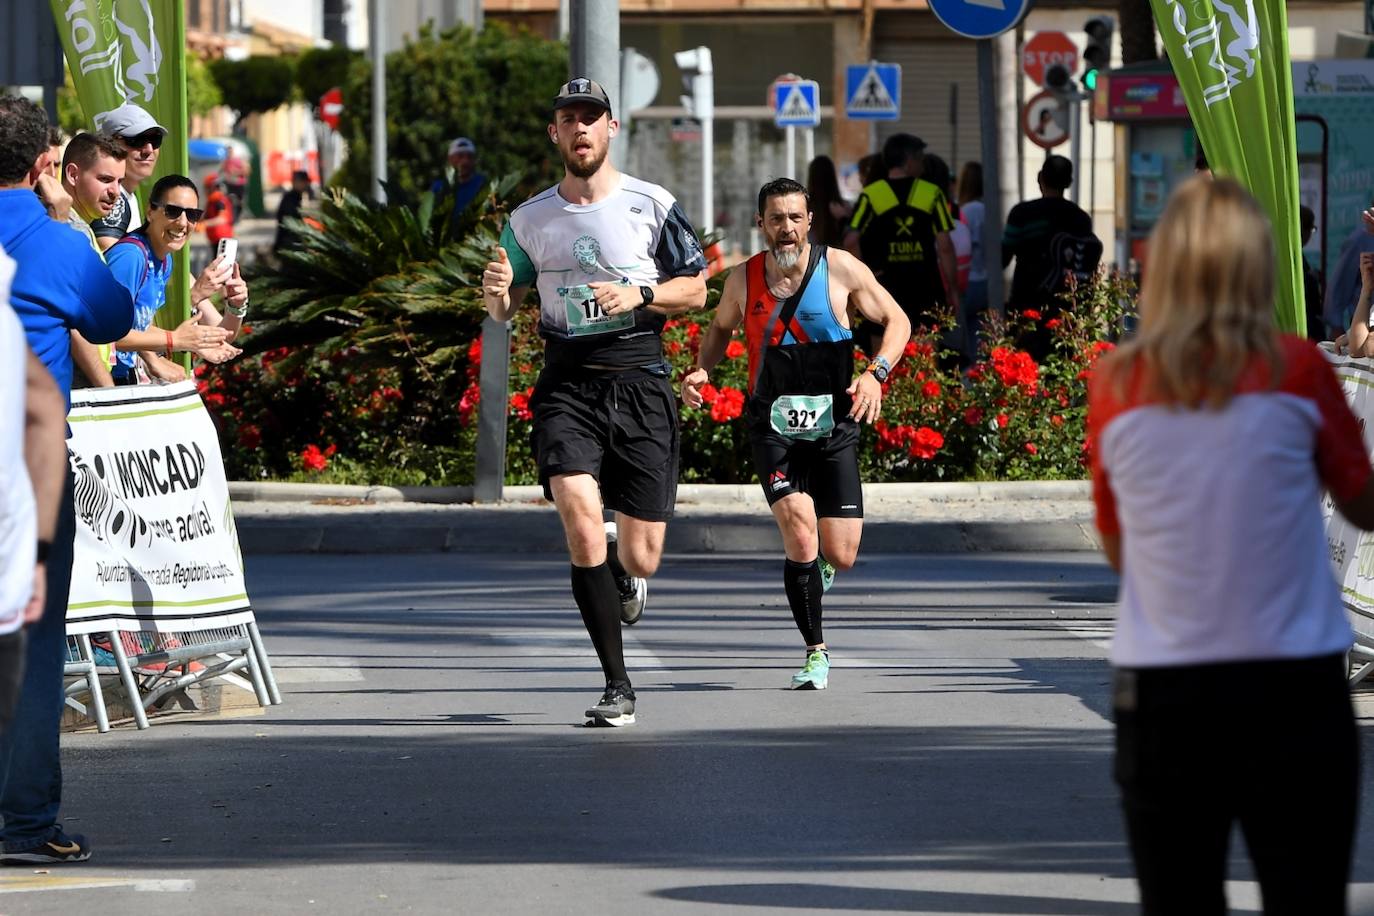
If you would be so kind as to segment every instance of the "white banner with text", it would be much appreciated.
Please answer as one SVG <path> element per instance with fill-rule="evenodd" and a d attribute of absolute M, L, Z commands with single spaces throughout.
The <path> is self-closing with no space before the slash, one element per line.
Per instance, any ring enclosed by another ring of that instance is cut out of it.
<path fill-rule="evenodd" d="M 1330 555 L 1342 592 L 1342 598 L 1360 642 L 1368 646 L 1374 646 L 1374 533 L 1360 531 L 1336 511 L 1329 493 L 1323 501 Z M 1332 364 L 1346 396 L 1360 423 L 1367 451 L 1374 456 L 1374 360 L 1336 356 L 1327 345 L 1323 345 L 1323 351 Z"/>
<path fill-rule="evenodd" d="M 120 631 L 187 632 L 253 623 L 217 432 L 192 381 L 168 385 L 73 390 L 69 445 L 75 478 L 76 537 L 67 626 L 69 634 Z"/>

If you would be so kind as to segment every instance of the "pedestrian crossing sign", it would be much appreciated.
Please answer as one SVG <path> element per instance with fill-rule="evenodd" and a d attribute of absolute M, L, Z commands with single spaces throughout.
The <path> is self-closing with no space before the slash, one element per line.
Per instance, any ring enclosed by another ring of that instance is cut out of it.
<path fill-rule="evenodd" d="M 871 62 L 863 65 L 851 65 L 846 67 L 845 94 L 845 107 L 846 117 L 852 120 L 897 120 L 900 116 L 901 65 Z"/>
<path fill-rule="evenodd" d="M 779 127 L 803 127 L 814 128 L 820 124 L 820 99 L 818 82 L 810 80 L 801 80 L 793 82 L 782 82 L 774 85 L 774 104 L 775 124 Z"/>

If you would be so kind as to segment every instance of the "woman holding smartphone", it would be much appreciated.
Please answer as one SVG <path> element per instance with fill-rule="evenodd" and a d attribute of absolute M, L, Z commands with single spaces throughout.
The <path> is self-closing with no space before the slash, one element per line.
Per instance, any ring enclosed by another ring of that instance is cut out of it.
<path fill-rule="evenodd" d="M 1272 325 L 1275 250 L 1267 218 L 1254 199 L 1233 180 L 1193 178 L 1173 195 L 1150 240 L 1150 267 L 1141 290 L 1139 331 L 1098 367 L 1089 389 L 1089 445 L 1098 524 L 1107 558 L 1121 573 L 1120 608 L 1112 647 L 1117 776 L 1145 914 L 1223 914 L 1228 842 L 1233 823 L 1239 823 L 1260 885 L 1265 914 L 1344 914 L 1358 803 L 1359 745 L 1348 688 L 1345 655 L 1354 639 L 1331 567 L 1320 505 L 1323 489 L 1353 525 L 1374 529 L 1374 479 L 1360 430 L 1329 364 L 1310 341 L 1278 332 Z"/>
<path fill-rule="evenodd" d="M 228 343 L 236 336 L 246 308 L 247 288 L 239 275 L 237 263 L 228 266 L 218 257 L 197 278 L 190 293 L 194 315 L 172 331 L 152 327 L 153 318 L 165 303 L 167 285 L 171 276 L 173 253 L 187 246 L 192 228 L 203 216 L 195 183 L 181 175 L 170 175 L 159 180 L 151 192 L 145 225 L 124 237 L 107 251 L 106 260 L 113 275 L 132 295 L 135 307 L 135 329 L 116 344 L 116 362 L 111 372 L 116 384 L 137 384 L 139 357 L 153 379 L 170 382 L 184 380 L 186 371 L 171 359 L 173 352 L 190 351 L 209 361 L 219 363 L 235 357 L 242 352 Z M 227 317 L 222 317 L 209 301 L 218 292 L 224 292 Z"/>

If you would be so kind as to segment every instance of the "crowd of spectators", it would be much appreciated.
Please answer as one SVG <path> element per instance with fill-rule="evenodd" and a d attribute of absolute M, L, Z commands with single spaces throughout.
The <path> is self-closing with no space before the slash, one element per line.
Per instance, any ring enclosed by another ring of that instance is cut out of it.
<path fill-rule="evenodd" d="M 42 864 L 89 858 L 90 843 L 60 826 L 61 770 L 58 741 L 67 648 L 65 624 L 75 536 L 72 473 L 62 441 L 72 385 L 99 387 L 186 379 L 186 367 L 172 358 L 179 352 L 220 363 L 241 353 L 232 344 L 247 313 L 248 291 L 237 262 L 215 256 L 190 285 L 191 316 L 167 330 L 153 325 L 166 304 L 176 251 L 183 251 L 204 214 L 198 186 L 185 175 L 165 175 L 147 190 L 145 207 L 135 194 L 154 175 L 168 131 L 141 107 L 129 102 L 96 118 L 91 131 L 78 133 L 64 145 L 39 107 L 18 96 L 0 96 L 0 368 L 0 451 L 8 472 L 0 484 L 0 635 L 0 863 Z M 232 214 L 228 198 L 214 204 Z M 213 225 L 232 226 L 232 216 Z"/>

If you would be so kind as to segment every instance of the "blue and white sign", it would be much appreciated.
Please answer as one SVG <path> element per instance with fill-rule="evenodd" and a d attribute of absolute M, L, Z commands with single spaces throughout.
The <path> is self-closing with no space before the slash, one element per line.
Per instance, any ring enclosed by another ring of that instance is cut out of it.
<path fill-rule="evenodd" d="M 774 88 L 774 102 L 775 124 L 779 127 L 803 127 L 814 128 L 820 124 L 820 97 L 818 83 L 810 79 L 793 82 L 777 83 Z"/>
<path fill-rule="evenodd" d="M 944 25 L 959 35 L 973 39 L 986 39 L 995 37 L 1013 28 L 1029 11 L 1033 0 L 929 0 L 930 9 Z"/>
<path fill-rule="evenodd" d="M 845 116 L 852 120 L 897 120 L 900 116 L 901 65 L 872 62 L 868 64 L 847 66 L 845 84 Z"/>

